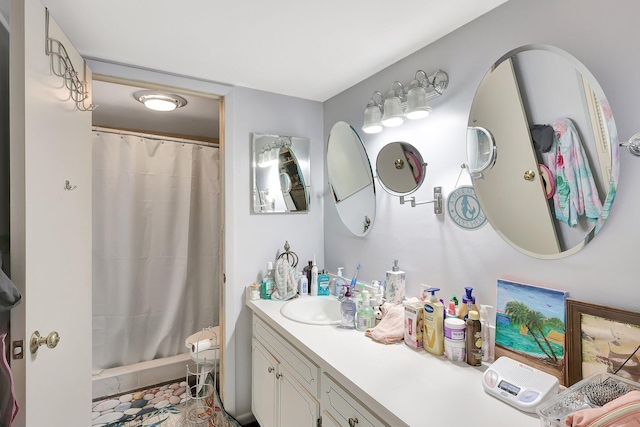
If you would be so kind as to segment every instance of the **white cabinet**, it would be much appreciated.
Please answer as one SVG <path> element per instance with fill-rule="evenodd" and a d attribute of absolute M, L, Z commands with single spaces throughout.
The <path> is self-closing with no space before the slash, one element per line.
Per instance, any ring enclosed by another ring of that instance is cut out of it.
<path fill-rule="evenodd" d="M 276 398 L 277 392 L 275 372 L 278 363 L 258 341 L 253 338 L 252 347 L 252 411 L 261 427 L 276 427 Z"/>
<path fill-rule="evenodd" d="M 261 427 L 317 427 L 320 416 L 320 407 L 318 399 L 318 386 L 319 368 L 289 344 L 273 330 L 254 316 L 252 347 L 252 411 Z"/>
<path fill-rule="evenodd" d="M 321 382 L 321 402 L 323 418 L 323 427 L 329 426 L 348 427 L 384 427 L 386 425 L 376 417 L 365 407 L 361 404 L 348 392 L 331 378 L 323 372 Z"/>

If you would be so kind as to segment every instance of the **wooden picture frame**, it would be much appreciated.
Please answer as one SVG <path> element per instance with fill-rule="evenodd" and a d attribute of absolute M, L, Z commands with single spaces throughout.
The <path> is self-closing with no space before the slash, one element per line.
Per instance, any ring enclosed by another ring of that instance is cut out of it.
<path fill-rule="evenodd" d="M 567 297 L 566 302 L 567 329 L 566 346 L 567 387 L 597 372 L 614 372 L 640 344 L 640 312 L 584 302 Z M 633 381 L 640 382 L 640 350 L 622 368 Z M 589 368 L 589 372 L 582 372 L 585 365 Z"/>

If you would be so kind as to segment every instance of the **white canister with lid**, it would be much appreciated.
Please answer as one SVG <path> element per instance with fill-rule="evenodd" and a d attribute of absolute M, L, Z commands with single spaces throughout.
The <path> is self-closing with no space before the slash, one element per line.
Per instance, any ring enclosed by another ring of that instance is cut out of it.
<path fill-rule="evenodd" d="M 465 341 L 466 324 L 464 320 L 457 318 L 452 317 L 450 318 L 445 318 L 444 323 L 444 334 L 445 338 L 454 341 Z"/>
<path fill-rule="evenodd" d="M 466 340 L 453 340 L 446 338 L 444 340 L 444 353 L 447 358 L 452 361 L 465 362 L 466 358 Z"/>

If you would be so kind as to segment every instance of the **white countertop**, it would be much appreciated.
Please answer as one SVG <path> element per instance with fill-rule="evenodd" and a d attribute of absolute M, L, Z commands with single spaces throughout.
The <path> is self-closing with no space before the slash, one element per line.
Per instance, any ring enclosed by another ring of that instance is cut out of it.
<path fill-rule="evenodd" d="M 247 305 L 258 316 L 294 345 L 387 423 L 395 427 L 403 426 L 416 427 L 431 425 L 472 424 L 479 427 L 536 427 L 541 424 L 537 415 L 526 414 L 485 393 L 481 383 L 482 375 L 486 367 L 471 367 L 465 363 L 451 362 L 443 356 L 434 356 L 427 352 L 414 350 L 403 343 L 388 345 L 379 344 L 366 337 L 363 332 L 342 329 L 335 326 L 322 326 L 308 325 L 289 320 L 280 314 L 280 309 L 285 302 L 279 301 L 258 300 L 247 301 Z"/>

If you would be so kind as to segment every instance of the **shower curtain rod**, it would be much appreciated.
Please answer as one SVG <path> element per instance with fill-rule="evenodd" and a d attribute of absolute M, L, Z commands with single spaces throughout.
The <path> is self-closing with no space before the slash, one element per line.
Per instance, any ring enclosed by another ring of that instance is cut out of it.
<path fill-rule="evenodd" d="M 96 126 L 92 126 L 92 130 L 96 132 L 100 132 L 105 133 L 122 135 L 135 136 L 150 140 L 167 141 L 190 144 L 217 148 L 220 145 L 217 143 L 212 143 L 189 139 L 164 136 L 146 133 L 123 130 L 102 127 Z"/>

